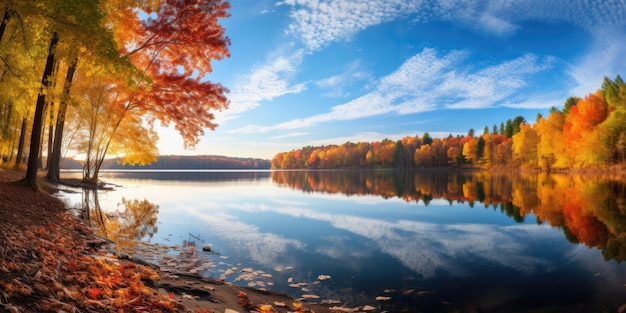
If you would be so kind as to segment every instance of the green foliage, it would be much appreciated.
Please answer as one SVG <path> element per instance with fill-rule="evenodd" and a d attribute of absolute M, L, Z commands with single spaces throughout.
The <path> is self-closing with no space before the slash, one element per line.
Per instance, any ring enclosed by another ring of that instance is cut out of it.
<path fill-rule="evenodd" d="M 582 99 L 578 97 L 571 97 L 567 99 L 564 105 L 562 112 L 567 115 L 569 112 L 572 106 L 574 106 Z"/>
<path fill-rule="evenodd" d="M 424 144 L 428 145 L 432 144 L 433 140 L 429 133 L 427 132 L 425 132 L 422 138 L 423 145 Z"/>

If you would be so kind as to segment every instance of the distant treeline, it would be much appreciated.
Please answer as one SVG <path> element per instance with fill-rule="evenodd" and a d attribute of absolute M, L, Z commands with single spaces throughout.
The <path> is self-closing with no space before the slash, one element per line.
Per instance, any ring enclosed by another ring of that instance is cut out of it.
<path fill-rule="evenodd" d="M 486 125 L 481 135 L 470 129 L 465 137 L 460 135 L 433 139 L 427 132 L 420 136 L 408 136 L 396 141 L 385 139 L 379 142 L 348 142 L 341 145 L 313 146 L 276 154 L 271 162 L 274 169 L 324 169 L 347 168 L 420 168 L 443 167 L 474 167 L 487 168 L 498 167 L 542 169 L 546 171 L 576 169 L 606 169 L 615 166 L 626 167 L 626 83 L 618 76 L 613 80 L 605 77 L 601 89 L 583 98 L 573 97 L 566 100 L 562 110 L 553 107 L 547 116 L 538 114 L 534 124 L 519 116 L 491 127 Z"/>
<path fill-rule="evenodd" d="M 102 169 L 270 169 L 270 160 L 254 158 L 243 158 L 220 156 L 211 155 L 189 156 L 166 155 L 157 157 L 157 161 L 145 166 L 122 166 L 120 158 L 108 159 L 103 162 Z M 63 168 L 70 169 L 83 169 L 82 162 L 72 159 L 67 159 L 63 161 Z"/>

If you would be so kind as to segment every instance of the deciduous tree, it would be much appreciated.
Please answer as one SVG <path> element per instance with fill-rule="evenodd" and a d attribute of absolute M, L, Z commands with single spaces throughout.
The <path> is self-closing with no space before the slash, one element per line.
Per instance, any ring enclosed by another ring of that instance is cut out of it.
<path fill-rule="evenodd" d="M 131 88 L 120 84 L 115 87 L 121 90 L 118 100 L 128 107 L 136 107 L 142 111 L 149 112 L 151 117 L 165 124 L 173 123 L 183 138 L 185 147 L 190 147 L 196 144 L 206 128 L 213 130 L 218 124 L 213 123 L 214 116 L 213 111 L 227 109 L 228 101 L 225 95 L 228 91 L 222 84 L 210 82 L 206 77 L 212 70 L 211 62 L 230 56 L 228 48 L 230 41 L 225 35 L 225 30 L 219 23 L 220 19 L 228 17 L 229 2 L 219 0 L 164 0 L 155 10 L 146 5 L 147 18 L 141 19 L 133 10 L 125 10 L 119 13 L 118 26 L 115 33 L 118 42 L 132 62 L 149 80 Z"/>

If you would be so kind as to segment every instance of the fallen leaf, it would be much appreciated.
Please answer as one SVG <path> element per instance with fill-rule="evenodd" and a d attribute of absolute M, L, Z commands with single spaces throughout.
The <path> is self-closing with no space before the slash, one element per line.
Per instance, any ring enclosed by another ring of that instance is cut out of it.
<path fill-rule="evenodd" d="M 329 309 L 334 312 L 346 312 L 348 313 L 355 312 L 355 310 L 350 308 L 343 307 L 339 307 L 335 306 L 334 307 L 330 307 Z"/>
<path fill-rule="evenodd" d="M 4 308 L 10 312 L 11 313 L 20 313 L 20 310 L 15 306 L 9 303 L 10 304 L 4 304 Z"/>
<path fill-rule="evenodd" d="M 323 300 L 322 299 L 321 304 L 338 304 L 342 302 L 341 300 L 336 300 L 328 299 L 327 300 Z"/>
<path fill-rule="evenodd" d="M 101 290 L 98 288 L 91 288 L 88 292 L 88 297 L 93 300 L 95 300 L 99 299 L 101 294 L 102 294 L 102 290 Z"/>

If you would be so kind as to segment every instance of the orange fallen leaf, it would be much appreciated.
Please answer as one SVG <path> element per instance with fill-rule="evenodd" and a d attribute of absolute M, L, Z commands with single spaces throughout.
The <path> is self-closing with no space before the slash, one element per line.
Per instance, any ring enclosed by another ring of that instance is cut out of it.
<path fill-rule="evenodd" d="M 88 291 L 88 297 L 91 299 L 95 300 L 99 299 L 102 292 L 99 288 L 94 288 L 96 287 L 92 288 Z"/>

